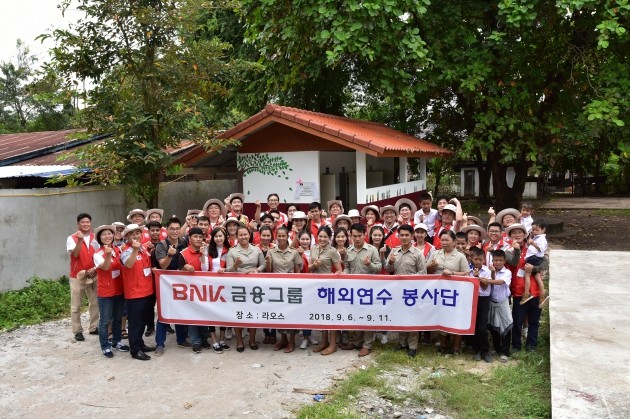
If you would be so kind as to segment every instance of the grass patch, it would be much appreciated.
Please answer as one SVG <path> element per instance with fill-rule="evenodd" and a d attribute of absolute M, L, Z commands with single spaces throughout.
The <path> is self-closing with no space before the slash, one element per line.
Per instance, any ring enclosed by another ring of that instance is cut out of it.
<path fill-rule="evenodd" d="M 399 406 L 405 400 L 418 407 L 432 405 L 438 413 L 459 418 L 551 418 L 551 391 L 549 353 L 549 310 L 545 310 L 541 318 L 538 350 L 534 352 L 520 352 L 512 355 L 513 362 L 502 364 L 497 360 L 483 373 L 478 370 L 486 364 L 472 362 L 470 352 L 458 357 L 445 357 L 437 355 L 433 346 L 420 346 L 416 358 L 411 359 L 403 352 L 395 350 L 395 341 L 383 347 L 375 342 L 373 353 L 374 364 L 363 370 L 357 370 L 349 374 L 347 379 L 337 384 L 332 395 L 328 396 L 324 402 L 311 404 L 300 409 L 297 413 L 298 418 L 345 418 L 366 417 L 358 410 L 357 399 L 367 389 Z M 391 381 L 403 371 L 414 380 L 412 385 L 408 381 L 404 384 L 411 391 L 404 393 L 396 390 L 396 383 Z"/>
<path fill-rule="evenodd" d="M 31 284 L 23 289 L 0 293 L 0 330 L 12 330 L 20 326 L 35 324 L 69 315 L 70 309 L 70 290 L 68 278 L 64 276 L 57 280 L 45 279 L 34 277 L 27 281 Z"/>
<path fill-rule="evenodd" d="M 628 209 L 601 209 L 595 210 L 595 215 L 600 216 L 617 216 L 630 217 L 630 208 Z"/>

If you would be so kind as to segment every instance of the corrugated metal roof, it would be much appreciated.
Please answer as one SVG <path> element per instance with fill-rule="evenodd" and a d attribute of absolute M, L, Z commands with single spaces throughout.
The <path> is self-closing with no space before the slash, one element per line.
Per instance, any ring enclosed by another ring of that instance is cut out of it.
<path fill-rule="evenodd" d="M 12 166 L 0 167 L 0 178 L 29 177 L 43 177 L 47 178 L 58 175 L 66 175 L 74 173 L 80 170 L 85 172 L 85 169 L 78 169 L 74 166 L 64 165 L 46 165 L 42 166 Z"/>
<path fill-rule="evenodd" d="M 71 141 L 67 136 L 79 130 L 74 130 L 51 131 L 25 133 L 7 134 L 0 135 L 0 161 L 50 147 Z"/>

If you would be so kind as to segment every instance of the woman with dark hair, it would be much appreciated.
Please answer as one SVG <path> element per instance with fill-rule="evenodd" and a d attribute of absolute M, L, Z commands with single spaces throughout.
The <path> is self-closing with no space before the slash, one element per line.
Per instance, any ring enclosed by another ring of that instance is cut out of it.
<path fill-rule="evenodd" d="M 226 266 L 226 256 L 229 249 L 225 244 L 226 236 L 225 230 L 221 227 L 215 227 L 210 234 L 210 240 L 208 246 L 208 254 L 209 272 L 225 272 Z M 225 350 L 229 350 L 230 346 L 225 343 L 227 327 L 220 326 L 220 336 L 217 342 L 216 331 L 215 326 L 209 326 L 209 331 L 213 350 L 217 353 L 221 353 Z"/>
<path fill-rule="evenodd" d="M 341 258 L 339 253 L 335 248 L 330 245 L 332 234 L 330 227 L 326 225 L 318 228 L 317 244 L 312 247 L 311 251 L 311 255 L 309 263 L 309 271 L 313 273 L 322 274 L 331 274 L 334 266 L 336 272 L 342 272 L 343 268 L 341 264 Z M 319 347 L 313 350 L 313 352 L 321 352 L 322 355 L 329 355 L 337 351 L 336 332 L 331 330 L 332 335 L 329 339 L 329 332 L 324 330 L 322 333 L 322 341 Z"/>
<path fill-rule="evenodd" d="M 122 352 L 129 352 L 129 347 L 123 344 L 121 331 L 122 315 L 125 302 L 123 294 L 123 287 L 121 273 L 120 249 L 113 245 L 116 227 L 112 225 L 103 225 L 95 229 L 96 240 L 101 247 L 93 256 L 94 263 L 97 275 L 97 298 L 100 315 L 98 330 L 100 344 L 103 355 L 108 358 L 113 358 L 112 346 Z M 108 341 L 108 323 L 112 324 L 112 343 Z"/>
<path fill-rule="evenodd" d="M 386 244 L 384 240 L 385 234 L 383 227 L 379 225 L 374 225 L 370 231 L 368 242 L 375 247 L 379 252 L 379 254 L 383 268 L 382 269 L 381 274 L 387 274 L 385 261 L 391 252 L 391 248 Z"/>
<path fill-rule="evenodd" d="M 469 266 L 465 255 L 457 250 L 455 244 L 456 234 L 451 230 L 442 230 L 439 235 L 439 239 L 442 245 L 442 248 L 434 252 L 429 261 L 427 267 L 427 272 L 431 274 L 454 275 L 466 276 L 469 272 Z M 452 353 L 457 355 L 461 353 L 462 335 L 454 335 Z M 448 340 L 448 335 L 443 332 L 439 332 L 440 336 L 440 343 L 439 352 L 445 352 Z"/>
<path fill-rule="evenodd" d="M 346 255 L 346 249 L 350 246 L 349 235 L 347 229 L 343 228 L 339 228 L 334 231 L 333 243 L 333 247 L 339 252 L 342 266 Z M 335 269 L 332 270 L 335 272 Z"/>
<path fill-rule="evenodd" d="M 226 272 L 251 273 L 260 273 L 265 271 L 265 260 L 261 249 L 249 243 L 251 235 L 249 230 L 245 225 L 240 225 L 237 230 L 238 244 L 229 250 L 226 257 Z M 242 328 L 236 328 L 237 348 L 237 352 L 243 352 L 245 348 L 243 340 Z M 259 348 L 256 342 L 256 328 L 249 328 L 249 343 L 250 349 L 255 350 Z"/>

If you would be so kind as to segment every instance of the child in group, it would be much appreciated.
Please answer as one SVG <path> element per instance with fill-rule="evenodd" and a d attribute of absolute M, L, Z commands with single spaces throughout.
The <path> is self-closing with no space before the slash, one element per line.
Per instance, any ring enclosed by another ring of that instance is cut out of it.
<path fill-rule="evenodd" d="M 533 206 L 529 203 L 527 203 L 523 202 L 521 208 L 521 216 L 520 223 L 524 225 L 526 227 L 528 235 L 531 231 L 533 220 L 532 215 L 534 211 Z"/>
<path fill-rule="evenodd" d="M 544 254 L 548 247 L 545 231 L 546 231 L 546 224 L 541 220 L 533 222 L 530 237 L 527 241 L 528 245 L 525 260 L 526 263 L 532 266 L 538 266 L 543 262 Z M 539 307 L 542 308 L 547 302 L 550 297 L 547 297 L 544 289 L 544 285 L 542 281 L 542 274 L 538 271 L 534 276 L 540 290 L 540 302 Z M 534 297 L 530 294 L 531 273 L 526 270 L 525 279 L 525 290 L 520 303 L 522 305 Z"/>
<path fill-rule="evenodd" d="M 505 251 L 500 249 L 492 252 L 493 254 L 492 263 L 489 267 L 491 274 L 491 280 L 480 279 L 480 283 L 485 283 L 491 285 L 490 302 L 489 306 L 488 325 L 492 337 L 494 349 L 499 356 L 501 362 L 508 362 L 510 354 L 511 333 L 513 325 L 513 319 L 509 303 L 510 291 L 510 287 L 512 275 L 510 270 L 505 267 L 506 260 Z"/>
<path fill-rule="evenodd" d="M 489 351 L 487 323 L 488 325 L 488 320 L 490 297 L 492 287 L 489 287 L 487 280 L 491 279 L 491 272 L 488 267 L 484 265 L 485 257 L 483 250 L 477 247 L 470 248 L 470 256 L 472 266 L 468 275 L 480 279 L 480 284 L 477 302 L 477 311 L 475 333 L 472 343 L 475 354 L 473 359 L 478 362 L 483 358 L 486 363 L 492 363 L 492 357 Z"/>
<path fill-rule="evenodd" d="M 433 240 L 433 236 L 435 231 L 435 223 L 437 219 L 438 214 L 438 210 L 432 208 L 432 196 L 428 193 L 426 193 L 421 195 L 419 199 L 420 209 L 414 213 L 414 225 L 417 225 L 421 223 L 425 224 L 427 228 L 427 236 L 426 241 L 432 244 Z"/>

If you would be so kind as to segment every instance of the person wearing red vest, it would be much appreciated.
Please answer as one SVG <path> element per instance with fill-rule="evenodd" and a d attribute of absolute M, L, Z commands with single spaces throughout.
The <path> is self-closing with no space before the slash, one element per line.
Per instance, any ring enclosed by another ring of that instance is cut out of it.
<path fill-rule="evenodd" d="M 98 302 L 100 315 L 99 326 L 99 339 L 103 355 L 107 358 L 113 358 L 112 347 L 122 352 L 128 352 L 130 348 L 122 343 L 121 323 L 124 306 L 123 286 L 121 274 L 120 249 L 113 245 L 116 228 L 114 225 L 102 225 L 94 230 L 97 241 L 101 247 L 94 255 L 93 260 L 97 270 L 98 288 Z M 108 341 L 108 324 L 111 324 L 112 332 L 112 342 Z"/>
<path fill-rule="evenodd" d="M 86 213 L 82 213 L 77 216 L 78 230 L 67 238 L 66 248 L 70 256 L 70 275 L 71 305 L 71 315 L 72 331 L 77 341 L 84 341 L 83 330 L 81 323 L 81 303 L 84 292 L 88 297 L 90 321 L 89 334 L 98 335 L 98 327 L 99 313 L 97 301 L 97 285 L 95 281 L 96 271 L 93 260 L 93 255 L 99 247 L 91 230 L 91 216 Z"/>
<path fill-rule="evenodd" d="M 142 233 L 142 227 L 136 224 L 129 224 L 123 232 L 126 242 L 122 249 L 121 258 L 124 293 L 127 309 L 130 351 L 132 358 L 140 360 L 150 360 L 150 356 L 146 352 L 154 351 L 156 347 L 149 347 L 145 345 L 143 339 L 144 325 L 144 315 L 146 307 L 150 303 L 153 292 L 153 283 L 150 253 L 141 245 Z"/>

